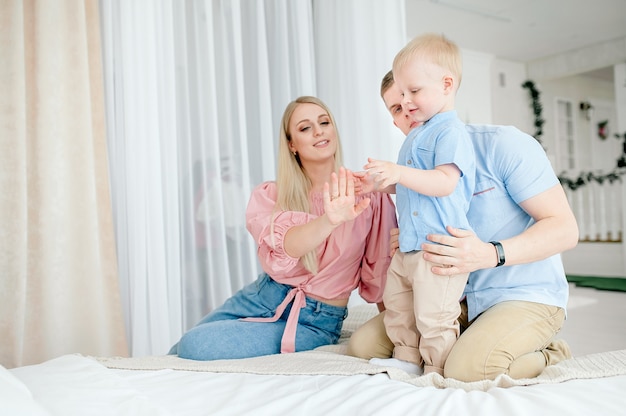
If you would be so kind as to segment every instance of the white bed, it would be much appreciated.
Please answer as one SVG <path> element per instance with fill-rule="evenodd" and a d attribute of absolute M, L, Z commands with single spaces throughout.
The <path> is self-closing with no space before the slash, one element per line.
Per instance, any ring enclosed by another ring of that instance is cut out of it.
<path fill-rule="evenodd" d="M 493 381 L 463 383 L 433 374 L 420 377 L 407 374 L 397 369 L 372 366 L 365 361 L 344 355 L 346 339 L 357 325 L 373 313 L 372 309 L 360 306 L 351 309 L 351 314 L 344 325 L 343 344 L 323 347 L 314 351 L 238 360 L 199 362 L 168 356 L 130 358 L 66 355 L 35 365 L 11 369 L 0 368 L 0 415 L 141 415 L 272 415 L 287 414 L 310 415 L 393 415 L 408 414 L 431 415 L 621 415 L 626 414 L 626 350 L 622 350 L 577 357 L 548 368 L 542 375 L 534 379 L 514 380 L 504 375 Z"/>

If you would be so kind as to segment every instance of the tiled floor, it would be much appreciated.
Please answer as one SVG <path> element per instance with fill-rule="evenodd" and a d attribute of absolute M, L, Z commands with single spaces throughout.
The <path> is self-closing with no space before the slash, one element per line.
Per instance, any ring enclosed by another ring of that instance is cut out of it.
<path fill-rule="evenodd" d="M 626 349 L 626 292 L 604 291 L 588 288 L 583 288 L 570 284 L 570 297 L 568 307 L 568 317 L 563 328 L 556 338 L 564 338 L 569 343 L 573 356 L 578 356 L 601 352 Z"/>

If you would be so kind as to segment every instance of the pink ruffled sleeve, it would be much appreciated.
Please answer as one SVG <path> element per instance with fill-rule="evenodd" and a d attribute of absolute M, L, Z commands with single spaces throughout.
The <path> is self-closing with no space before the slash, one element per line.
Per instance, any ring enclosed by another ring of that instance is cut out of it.
<path fill-rule="evenodd" d="M 272 182 L 264 182 L 256 187 L 252 193 L 246 211 L 246 220 L 247 228 L 256 242 L 258 249 L 258 257 L 264 271 L 274 277 L 281 277 L 297 269 L 302 269 L 298 258 L 291 257 L 284 250 L 284 237 L 288 229 L 296 225 L 303 225 L 316 217 L 306 213 L 297 211 L 275 211 L 275 206 L 277 195 L 276 183 Z M 271 220 L 273 214 L 275 216 L 273 233 L 271 229 Z"/>
<path fill-rule="evenodd" d="M 361 267 L 361 277 L 359 287 L 359 293 L 362 298 L 368 302 L 373 303 L 381 302 L 387 274 L 387 270 L 391 261 L 389 239 L 390 241 L 390 230 L 397 227 L 396 209 L 390 195 L 383 193 L 371 193 L 373 210 L 371 220 L 373 225 L 367 238 L 365 251 Z"/>

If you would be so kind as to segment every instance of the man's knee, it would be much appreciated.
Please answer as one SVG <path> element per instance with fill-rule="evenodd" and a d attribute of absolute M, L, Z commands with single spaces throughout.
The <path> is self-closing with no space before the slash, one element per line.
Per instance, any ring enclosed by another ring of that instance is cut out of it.
<path fill-rule="evenodd" d="M 383 323 L 383 318 L 384 314 L 380 314 L 367 322 L 352 334 L 349 341 L 347 354 L 353 356 L 369 360 L 372 358 L 387 358 L 391 357 L 393 350 L 393 345 L 387 337 Z"/>
<path fill-rule="evenodd" d="M 366 344 L 353 344 L 349 344 L 347 354 L 355 357 L 364 359 L 368 360 L 372 358 L 390 358 L 392 354 L 393 350 L 393 345 L 390 349 L 388 345 L 378 343 Z"/>
<path fill-rule="evenodd" d="M 347 354 L 351 356 L 368 360 L 374 356 L 375 345 L 375 341 L 370 338 L 369 335 L 362 331 L 360 333 L 357 329 L 356 333 L 355 331 L 350 338 L 348 345 Z"/>
<path fill-rule="evenodd" d="M 457 342 L 448 356 L 444 366 L 444 377 L 454 379 L 465 382 L 471 382 L 485 380 L 493 380 L 498 376 L 502 374 L 507 374 L 512 360 L 509 354 L 503 351 L 493 351 L 489 352 L 485 351 L 471 350 L 467 348 L 455 348 L 458 344 Z"/>
<path fill-rule="evenodd" d="M 353 339 L 351 338 L 348 345 L 347 351 L 347 355 L 353 356 L 359 358 L 368 359 L 372 357 L 368 357 L 368 348 L 363 345 L 362 343 L 358 342 L 353 342 Z"/>

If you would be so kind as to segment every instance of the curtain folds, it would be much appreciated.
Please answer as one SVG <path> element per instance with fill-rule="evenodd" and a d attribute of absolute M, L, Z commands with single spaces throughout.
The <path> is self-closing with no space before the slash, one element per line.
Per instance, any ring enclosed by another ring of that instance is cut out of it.
<path fill-rule="evenodd" d="M 394 160 L 401 142 L 379 96 L 380 79 L 391 66 L 392 58 L 404 43 L 404 1 L 348 0 L 340 2 L 328 0 L 191 0 L 183 2 L 171 0 L 109 0 L 100 2 L 103 33 L 107 125 L 113 205 L 122 296 L 132 356 L 164 354 L 184 331 L 246 284 L 254 280 L 260 270 L 256 257 L 256 247 L 246 230 L 244 214 L 250 191 L 262 181 L 274 179 L 279 121 L 287 103 L 300 95 L 317 95 L 327 102 L 337 117 L 350 168 L 359 169 L 369 156 Z"/>
<path fill-rule="evenodd" d="M 108 174 L 99 18 L 97 0 L 46 2 L 8 0 L 0 2 L 0 182 L 2 192 L 0 204 L 0 363 L 7 367 L 34 364 L 63 354 L 76 352 L 91 355 L 127 355 L 127 350 L 119 291 Z"/>
<path fill-rule="evenodd" d="M 309 1 L 181 1 L 101 1 L 112 188 L 122 295 L 133 355 L 162 354 L 189 328 L 205 314 L 222 303 L 237 290 L 255 279 L 259 271 L 254 244 L 246 231 L 244 214 L 248 196 L 256 184 L 274 177 L 274 164 L 276 128 L 284 105 L 296 95 L 314 92 L 313 50 L 311 42 L 311 7 Z M 285 81 L 300 65 L 309 68 L 297 84 Z M 295 15 L 302 20 L 295 26 L 289 21 Z"/>
<path fill-rule="evenodd" d="M 406 44 L 405 15 L 404 1 L 350 0 L 314 0 L 315 41 L 318 94 L 334 110 L 345 151 L 344 156 L 346 166 L 354 170 L 361 170 L 368 157 L 395 162 L 404 137 L 392 123 L 380 95 L 380 85 L 382 78 L 391 68 L 396 53 Z"/>

